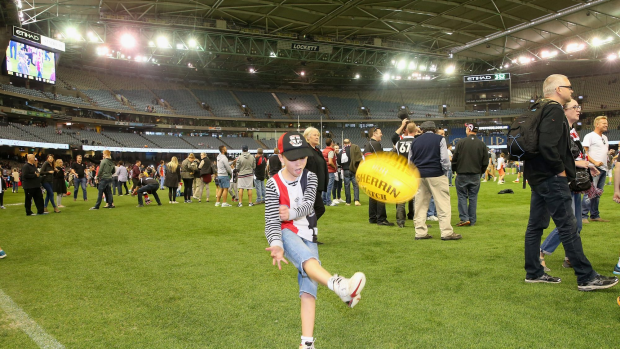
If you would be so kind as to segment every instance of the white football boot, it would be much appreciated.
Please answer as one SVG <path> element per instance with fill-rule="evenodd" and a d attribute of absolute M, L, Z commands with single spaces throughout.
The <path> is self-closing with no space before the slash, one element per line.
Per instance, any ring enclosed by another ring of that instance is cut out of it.
<path fill-rule="evenodd" d="M 364 287 L 365 286 L 366 278 L 364 274 L 360 272 L 356 272 L 350 279 L 335 275 L 336 279 L 334 281 L 334 291 L 341 299 L 344 302 L 351 308 L 357 304 L 361 298 L 360 294 Z"/>

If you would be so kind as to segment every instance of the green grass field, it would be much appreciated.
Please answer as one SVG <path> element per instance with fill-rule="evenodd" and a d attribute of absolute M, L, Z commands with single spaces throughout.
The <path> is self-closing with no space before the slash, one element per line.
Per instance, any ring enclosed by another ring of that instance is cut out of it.
<path fill-rule="evenodd" d="M 0 212 L 2 226 L 0 244 L 9 256 L 0 262 L 0 289 L 14 300 L 29 316 L 67 348 L 298 348 L 300 331 L 297 271 L 289 264 L 280 271 L 271 265 L 264 233 L 263 206 L 221 208 L 203 203 L 169 205 L 166 197 L 162 207 L 136 208 L 137 200 L 129 196 L 115 197 L 116 210 L 89 211 L 97 194 L 89 188 L 89 202 L 65 198 L 63 213 L 26 218 L 23 206 L 10 206 Z M 612 330 L 618 326 L 620 310 L 616 302 L 620 287 L 589 293 L 578 292 L 573 270 L 562 269 L 563 247 L 547 258 L 550 274 L 563 278 L 560 285 L 526 284 L 523 255 L 524 233 L 528 216 L 530 192 L 511 182 L 516 176 L 506 176 L 507 184 L 481 183 L 477 226 L 454 229 L 464 237 L 459 241 L 441 241 L 436 221 L 430 231 L 435 239 L 415 241 L 412 221 L 404 229 L 367 224 L 367 197 L 362 198 L 363 207 L 330 207 L 319 222 L 320 254 L 323 265 L 331 272 L 347 276 L 362 270 L 368 279 L 361 303 L 349 310 L 329 289 L 320 287 L 315 335 L 317 348 L 610 348 L 618 345 Z M 586 254 L 599 273 L 610 276 L 618 257 L 620 216 L 608 185 L 601 201 L 602 216 L 613 222 L 585 224 L 582 235 Z M 38 347 L 0 308 L 0 348 L 34 348 Z M 23 190 L 19 194 L 5 193 L 5 204 L 24 203 Z M 458 223 L 456 193 L 452 187 L 452 224 Z M 499 190 L 512 187 L 515 195 L 496 195 Z M 395 207 L 388 205 L 388 219 L 395 221 Z"/>

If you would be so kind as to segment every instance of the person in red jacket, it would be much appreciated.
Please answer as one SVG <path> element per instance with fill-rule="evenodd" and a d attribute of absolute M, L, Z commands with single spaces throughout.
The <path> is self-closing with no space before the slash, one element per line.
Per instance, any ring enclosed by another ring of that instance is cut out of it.
<path fill-rule="evenodd" d="M 326 148 L 322 150 L 323 157 L 326 161 L 328 173 L 328 182 L 327 191 L 322 193 L 322 199 L 325 206 L 336 206 L 339 204 L 331 201 L 331 193 L 333 189 L 335 179 L 335 175 L 337 171 L 336 154 L 332 145 L 333 142 L 331 138 L 327 138 L 325 141 L 326 145 Z"/>

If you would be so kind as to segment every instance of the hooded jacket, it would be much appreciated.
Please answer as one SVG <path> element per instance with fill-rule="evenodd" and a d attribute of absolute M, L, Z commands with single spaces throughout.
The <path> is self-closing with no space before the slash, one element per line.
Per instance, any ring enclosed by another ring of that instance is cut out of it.
<path fill-rule="evenodd" d="M 239 176 L 245 176 L 243 175 L 253 174 L 253 172 L 256 166 L 254 158 L 249 152 L 244 152 L 238 157 L 237 161 L 236 168 L 239 172 Z"/>

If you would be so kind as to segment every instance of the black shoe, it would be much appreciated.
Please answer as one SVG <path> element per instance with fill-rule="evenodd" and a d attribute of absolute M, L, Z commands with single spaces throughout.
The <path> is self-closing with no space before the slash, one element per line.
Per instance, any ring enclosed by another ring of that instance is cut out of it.
<path fill-rule="evenodd" d="M 459 234 L 457 234 L 453 233 L 453 234 L 448 236 L 442 237 L 441 236 L 441 240 L 458 240 L 462 238 L 463 237 Z"/>
<path fill-rule="evenodd" d="M 553 277 L 545 273 L 544 274 L 537 278 L 530 278 L 532 279 L 526 278 L 525 281 L 527 283 L 560 283 L 561 279 L 557 277 Z"/>
<path fill-rule="evenodd" d="M 564 263 L 563 261 L 562 267 L 567 268 L 572 268 L 572 263 L 571 265 L 570 260 L 565 258 Z"/>
<path fill-rule="evenodd" d="M 375 221 L 369 221 L 370 224 L 377 224 L 377 222 Z"/>
<path fill-rule="evenodd" d="M 319 242 L 321 241 L 316 241 L 316 244 L 318 245 L 322 245 L 325 243 Z"/>
<path fill-rule="evenodd" d="M 381 222 L 378 222 L 377 225 L 382 226 L 394 226 L 394 223 L 388 222 L 389 221 L 385 221 Z"/>
<path fill-rule="evenodd" d="M 405 224 L 403 223 L 399 223 L 397 224 L 399 228 L 404 228 L 405 226 Z"/>
<path fill-rule="evenodd" d="M 415 241 L 416 240 L 431 239 L 432 237 L 432 236 L 427 234 L 427 235 L 420 237 L 415 237 Z"/>
<path fill-rule="evenodd" d="M 143 207 L 145 206 L 143 205 L 137 205 L 136 207 L 138 208 Z"/>
<path fill-rule="evenodd" d="M 578 291 L 592 291 L 600 289 L 604 289 L 609 288 L 615 286 L 618 282 L 618 277 L 607 277 L 600 275 L 598 275 L 589 281 L 584 283 L 578 283 Z"/>

